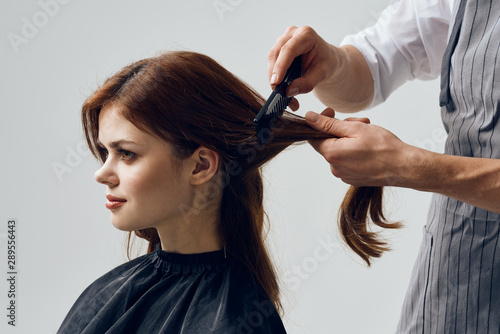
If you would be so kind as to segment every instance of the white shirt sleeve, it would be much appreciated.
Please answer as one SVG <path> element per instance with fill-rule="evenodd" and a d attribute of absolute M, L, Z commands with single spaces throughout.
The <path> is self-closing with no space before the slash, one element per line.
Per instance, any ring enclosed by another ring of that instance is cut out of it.
<path fill-rule="evenodd" d="M 442 59 L 447 43 L 452 10 L 456 0 L 402 0 L 391 5 L 384 10 L 375 25 L 353 35 L 346 36 L 340 45 L 351 45 L 359 49 L 364 56 L 371 70 L 374 86 L 374 95 L 371 105 L 367 108 L 371 108 L 386 100 L 391 93 L 405 82 L 416 78 L 424 80 L 436 79 L 440 73 Z"/>

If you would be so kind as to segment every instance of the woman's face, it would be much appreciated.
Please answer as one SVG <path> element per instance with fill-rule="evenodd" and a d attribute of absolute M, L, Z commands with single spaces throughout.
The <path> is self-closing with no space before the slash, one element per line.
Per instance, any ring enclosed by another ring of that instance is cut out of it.
<path fill-rule="evenodd" d="M 190 202 L 191 187 L 189 179 L 190 172 L 177 165 L 183 163 L 174 161 L 171 144 L 139 129 L 121 115 L 118 107 L 110 106 L 102 109 L 99 118 L 99 131 L 98 138 L 99 142 L 107 154 L 106 162 L 95 174 L 96 181 L 106 185 L 106 195 L 108 199 L 106 206 L 111 212 L 111 220 L 114 226 L 120 230 L 129 231 L 152 227 L 158 228 L 166 224 L 182 223 L 182 211 Z"/>

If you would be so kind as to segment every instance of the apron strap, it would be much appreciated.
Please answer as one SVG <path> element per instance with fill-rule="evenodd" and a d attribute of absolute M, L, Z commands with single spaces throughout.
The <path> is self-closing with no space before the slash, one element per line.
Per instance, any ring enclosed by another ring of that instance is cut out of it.
<path fill-rule="evenodd" d="M 440 87 L 441 89 L 439 99 L 441 107 L 446 106 L 447 111 L 450 112 L 454 110 L 455 106 L 451 97 L 449 84 L 450 76 L 451 58 L 457 44 L 459 37 L 464 14 L 467 0 L 461 0 L 455 19 L 454 25 L 442 60 L 441 75 L 441 83 Z"/>

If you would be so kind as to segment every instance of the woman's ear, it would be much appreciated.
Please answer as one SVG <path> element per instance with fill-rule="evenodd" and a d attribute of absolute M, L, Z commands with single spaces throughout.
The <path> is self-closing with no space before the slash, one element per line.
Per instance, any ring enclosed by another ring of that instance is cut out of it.
<path fill-rule="evenodd" d="M 191 157 L 194 167 L 191 176 L 191 184 L 196 185 L 201 185 L 211 180 L 218 170 L 219 162 L 219 155 L 214 151 L 202 146 L 201 146 L 195 150 Z"/>

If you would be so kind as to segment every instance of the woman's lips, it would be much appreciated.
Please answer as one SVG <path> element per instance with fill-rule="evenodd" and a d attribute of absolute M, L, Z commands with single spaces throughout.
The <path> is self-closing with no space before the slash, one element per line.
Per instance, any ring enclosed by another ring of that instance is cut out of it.
<path fill-rule="evenodd" d="M 115 209 L 120 207 L 126 203 L 127 202 L 114 201 L 110 201 L 108 200 L 105 204 L 106 208 L 111 209 Z"/>
<path fill-rule="evenodd" d="M 126 203 L 126 200 L 121 198 L 120 198 L 107 194 L 106 197 L 108 200 L 105 205 L 107 209 L 114 209 L 118 208 L 122 206 Z"/>

